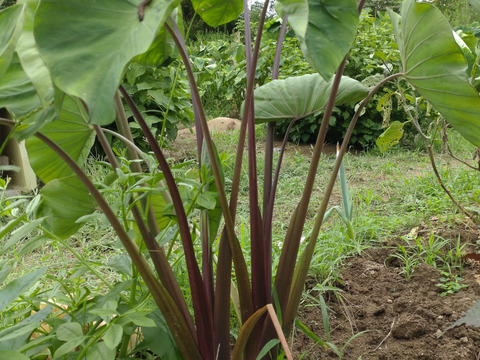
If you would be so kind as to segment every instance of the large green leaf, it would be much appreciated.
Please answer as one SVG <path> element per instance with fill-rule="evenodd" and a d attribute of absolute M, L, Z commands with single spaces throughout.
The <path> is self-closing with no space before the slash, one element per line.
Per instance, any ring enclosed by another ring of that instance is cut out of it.
<path fill-rule="evenodd" d="M 282 80 L 275 80 L 267 84 L 256 89 L 254 93 L 255 101 L 255 119 L 256 123 L 260 123 L 282 119 L 299 119 L 319 111 L 325 107 L 331 91 L 332 81 L 327 82 L 318 74 L 310 74 L 296 77 L 292 77 Z M 338 105 L 348 103 L 354 103 L 359 101 L 367 95 L 368 90 L 358 81 L 345 76 L 342 78 L 335 102 Z"/>
<path fill-rule="evenodd" d="M 16 43 L 21 34 L 24 20 L 24 11 L 25 7 L 21 5 L 14 5 L 0 12 L 0 78 L 2 78 L 12 59 L 15 49 Z"/>
<path fill-rule="evenodd" d="M 42 133 L 59 145 L 65 151 L 80 165 L 84 162 L 94 141 L 94 133 L 92 128 L 88 124 L 87 116 L 79 99 L 74 99 L 65 95 L 63 102 L 61 111 L 58 119 L 45 125 L 42 129 Z M 65 162 L 38 138 L 34 137 L 27 139 L 26 145 L 29 155 L 31 165 L 37 175 L 46 183 L 54 179 L 60 178 L 71 175 L 72 171 Z"/>
<path fill-rule="evenodd" d="M 243 0 L 191 0 L 194 9 L 209 26 L 216 27 L 234 20 L 243 12 Z"/>
<path fill-rule="evenodd" d="M 159 28 L 159 30 L 153 42 L 150 47 L 146 52 L 135 57 L 134 61 L 147 66 L 161 66 L 172 61 L 172 59 L 177 57 L 179 53 L 174 41 L 165 27 Z M 179 13 L 180 6 L 172 12 L 171 16 L 181 29 L 182 27 L 182 17 Z"/>
<path fill-rule="evenodd" d="M 324 79 L 329 79 L 333 75 L 352 45 L 356 34 L 356 30 L 359 19 L 357 5 L 355 0 L 309 0 L 308 21 L 307 29 L 304 37 L 301 33 L 297 33 L 301 43 L 302 50 L 305 56 L 312 64 Z M 290 7 L 284 7 L 285 15 L 291 16 L 287 10 L 294 9 L 293 15 L 298 16 L 298 11 L 297 7 Z M 303 29 L 303 26 L 296 25 L 293 30 Z M 296 23 L 303 23 L 297 19 Z"/>
<path fill-rule="evenodd" d="M 469 84 L 466 72 L 467 66 L 463 53 L 455 41 L 449 24 L 440 11 L 430 4 L 424 3 L 418 3 L 414 0 L 405 0 L 401 10 L 401 17 L 391 11 L 390 14 L 398 40 L 404 71 L 404 75 L 408 82 L 413 85 L 456 130 L 469 141 L 475 145 L 480 147 L 480 97 L 477 91 Z"/>
<path fill-rule="evenodd" d="M 44 123 L 53 119 L 56 115 L 52 106 L 44 108 L 35 88 L 30 79 L 24 71 L 17 56 L 14 56 L 10 65 L 5 73 L 0 79 L 0 108 L 6 108 L 14 120 L 23 124 L 17 128 L 16 137 L 20 140 L 31 135 L 40 129 Z"/>
<path fill-rule="evenodd" d="M 38 0 L 19 0 L 19 3 L 23 3 L 26 5 L 25 10 L 25 20 L 22 34 L 17 44 L 16 50 L 23 68 L 25 72 L 29 77 L 36 89 L 43 107 L 48 109 L 49 103 L 52 99 L 54 92 L 53 84 L 51 80 L 50 74 L 37 48 L 33 33 L 34 19 L 34 15 L 36 8 L 38 5 Z"/>
<path fill-rule="evenodd" d="M 275 5 L 276 11 L 282 18 L 288 14 L 288 21 L 291 26 L 294 30 L 298 37 L 304 39 L 306 35 L 308 25 L 309 13 L 309 7 L 308 0 L 278 0 Z"/>
<path fill-rule="evenodd" d="M 76 221 L 81 217 L 93 213 L 95 210 L 93 198 L 92 198 L 82 182 L 74 175 L 65 178 L 53 180 L 44 186 L 41 191 L 44 202 L 40 205 L 38 216 L 45 217 L 44 226 L 49 230 L 61 238 L 67 238 L 75 233 L 83 225 Z"/>
<path fill-rule="evenodd" d="M 178 4 L 179 0 L 155 0 L 146 7 L 144 21 L 138 21 L 138 5 L 141 1 L 117 0 L 43 0 L 36 13 L 34 30 L 36 42 L 45 61 L 50 70 L 54 83 L 66 93 L 79 97 L 87 103 L 89 110 L 90 122 L 96 124 L 107 124 L 113 121 L 115 116 L 114 96 L 123 75 L 124 68 L 132 58 L 148 50 L 158 31 L 172 11 Z"/>

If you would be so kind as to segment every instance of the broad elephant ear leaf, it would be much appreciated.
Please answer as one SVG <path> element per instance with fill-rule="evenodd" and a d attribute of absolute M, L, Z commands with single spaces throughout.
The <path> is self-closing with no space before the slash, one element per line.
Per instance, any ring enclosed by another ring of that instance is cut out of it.
<path fill-rule="evenodd" d="M 81 217 L 95 212 L 94 201 L 82 182 L 74 175 L 60 179 L 55 179 L 44 186 L 41 191 L 43 202 L 39 208 L 38 217 L 45 217 L 44 224 L 45 228 L 64 240 L 74 234 L 80 229 L 83 224 L 76 221 Z"/>
<path fill-rule="evenodd" d="M 0 102 L 1 106 L 7 109 L 10 115 L 17 123 L 21 123 L 16 129 L 15 136 L 18 140 L 22 140 L 38 131 L 45 123 L 54 119 L 57 115 L 52 105 L 44 108 L 35 87 L 21 66 L 18 56 L 14 55 L 9 67 L 0 79 Z"/>
<path fill-rule="evenodd" d="M 357 4 L 355 0 L 326 0 L 308 1 L 308 10 L 305 15 L 305 4 L 299 1 L 287 0 L 278 0 L 279 4 L 277 6 L 283 15 L 293 16 L 292 28 L 295 30 L 300 41 L 302 50 L 305 56 L 324 79 L 330 79 L 353 44 L 359 19 Z M 308 23 L 304 34 L 305 25 L 304 23 L 306 14 L 308 17 Z"/>
<path fill-rule="evenodd" d="M 75 99 L 65 95 L 62 105 L 59 118 L 54 121 L 47 124 L 42 128 L 42 133 L 56 143 L 75 161 L 79 164 L 83 164 L 94 142 L 95 137 L 93 129 L 88 124 L 88 117 L 79 99 Z M 27 138 L 26 144 L 31 165 L 38 177 L 45 183 L 71 175 L 73 172 L 67 164 L 51 149 L 40 140 L 35 137 Z"/>
<path fill-rule="evenodd" d="M 44 109 L 49 107 L 54 93 L 54 89 L 50 74 L 40 54 L 36 45 L 33 32 L 34 20 L 34 14 L 39 2 L 38 0 L 20 0 L 17 2 L 25 4 L 25 18 L 23 30 L 20 38 L 17 43 L 16 50 L 23 68 L 25 72 L 36 89 L 40 100 Z"/>
<path fill-rule="evenodd" d="M 309 74 L 295 77 L 291 77 L 283 80 L 275 80 L 267 84 L 256 89 L 254 93 L 255 103 L 255 120 L 257 124 L 272 121 L 283 119 L 300 119 L 316 112 L 320 111 L 325 107 L 329 97 L 332 85 L 332 80 L 327 82 L 318 74 Z M 343 75 L 335 102 L 338 105 L 349 103 L 355 103 L 363 99 L 368 94 L 368 89 L 358 81 Z"/>
<path fill-rule="evenodd" d="M 212 27 L 216 27 L 220 25 L 225 24 L 238 18 L 238 17 L 243 11 L 243 0 L 191 0 L 195 13 L 199 14 L 203 21 Z"/>
<path fill-rule="evenodd" d="M 439 10 L 430 4 L 424 3 L 419 3 L 414 0 L 406 0 L 403 4 L 400 16 L 391 11 L 389 11 L 398 40 L 399 48 L 403 65 L 405 79 L 418 90 L 449 123 L 464 137 L 476 146 L 480 146 L 480 96 L 473 86 L 468 82 L 467 67 L 463 53 L 455 41 L 449 24 Z"/>
<path fill-rule="evenodd" d="M 148 66 L 165 66 L 180 54 L 179 53 L 174 41 L 165 27 L 161 27 L 157 33 L 154 40 L 146 52 L 135 57 L 133 60 L 138 63 Z M 179 7 L 172 12 L 171 16 L 183 32 L 182 16 Z"/>
<path fill-rule="evenodd" d="M 21 34 L 24 22 L 24 13 L 25 7 L 22 5 L 14 5 L 0 12 L 0 80 L 10 64 L 15 50 L 16 43 Z"/>
<path fill-rule="evenodd" d="M 162 26 L 171 12 L 178 4 L 179 0 L 162 0 L 154 1 L 146 7 L 144 21 L 138 21 L 138 2 L 126 0 L 107 1 L 87 0 L 43 0 L 36 11 L 34 31 L 35 39 L 41 54 L 50 70 L 55 85 L 68 94 L 81 98 L 88 105 L 90 122 L 94 124 L 107 124 L 112 122 L 115 116 L 114 103 L 114 96 L 123 75 L 124 68 L 132 58 L 147 51 L 157 34 L 157 30 Z"/>
<path fill-rule="evenodd" d="M 275 8 L 280 17 L 288 16 L 288 21 L 291 27 L 292 27 L 299 38 L 305 38 L 306 33 L 308 25 L 309 9 L 308 0 L 278 0 L 275 5 Z"/>

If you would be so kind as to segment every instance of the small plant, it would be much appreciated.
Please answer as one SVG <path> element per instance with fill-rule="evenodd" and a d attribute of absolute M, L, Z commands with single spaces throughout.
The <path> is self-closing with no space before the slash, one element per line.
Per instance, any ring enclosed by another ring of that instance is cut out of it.
<path fill-rule="evenodd" d="M 442 290 L 441 296 L 445 296 L 450 294 L 454 294 L 458 292 L 462 289 L 469 286 L 466 284 L 460 284 L 464 279 L 458 276 L 459 275 L 454 275 L 450 272 L 442 271 L 441 273 L 442 277 L 440 278 L 440 282 L 435 285 Z"/>
<path fill-rule="evenodd" d="M 418 256 L 422 258 L 425 263 L 437 269 L 439 262 L 444 262 L 444 258 L 443 254 L 441 250 L 449 243 L 449 239 L 444 239 L 432 232 L 426 242 L 422 237 L 415 238 L 415 245 Z"/>
<path fill-rule="evenodd" d="M 402 268 L 401 273 L 404 274 L 407 280 L 410 280 L 414 271 L 420 260 L 418 255 L 416 252 L 408 251 L 412 248 L 409 246 L 404 246 L 398 243 L 397 248 L 397 252 L 388 256 L 390 257 L 398 259 L 401 263 Z"/>
<path fill-rule="evenodd" d="M 343 357 L 346 349 L 350 343 L 350 342 L 367 331 L 363 331 L 355 334 L 346 341 L 341 348 L 331 342 L 331 330 L 329 318 L 329 309 L 321 292 L 320 295 L 317 298 L 308 294 L 307 297 L 315 303 L 307 306 L 320 306 L 324 330 L 325 341 L 319 338 L 315 333 L 299 320 L 295 320 L 295 323 L 299 330 L 318 345 L 325 349 L 331 349 L 337 356 L 341 360 Z M 317 285 L 313 290 L 320 292 L 332 291 L 339 302 L 344 303 L 340 293 L 342 290 L 335 287 L 321 285 Z M 302 354 L 306 356 L 306 353 Z"/>

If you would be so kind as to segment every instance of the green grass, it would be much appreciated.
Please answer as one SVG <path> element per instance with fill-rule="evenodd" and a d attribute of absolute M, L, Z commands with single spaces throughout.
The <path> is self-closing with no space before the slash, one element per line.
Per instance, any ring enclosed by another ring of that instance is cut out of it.
<path fill-rule="evenodd" d="M 452 228 L 466 221 L 465 217 L 455 208 L 434 177 L 426 154 L 420 150 L 411 151 L 397 148 L 380 155 L 375 149 L 357 155 L 347 154 L 344 160 L 347 181 L 353 204 L 352 224 L 355 236 L 350 238 L 345 222 L 334 211 L 324 225 L 318 239 L 309 274 L 322 289 L 330 289 L 338 283 L 340 274 L 347 259 L 375 246 L 384 246 L 387 242 L 405 237 L 407 241 L 391 251 L 404 264 L 406 277 L 414 276 L 415 266 L 420 260 L 449 274 L 444 286 L 457 290 L 457 272 L 461 277 L 461 257 L 462 245 L 459 239 L 445 239 L 435 234 L 437 230 Z M 74 298 L 80 298 L 86 294 L 106 293 L 111 285 L 129 278 L 129 266 L 121 257 L 123 251 L 111 229 L 99 216 L 62 244 L 58 239 L 48 239 L 32 244 L 36 232 L 23 234 L 0 258 L 6 264 L 10 264 L 15 271 L 7 278 L 7 282 L 41 266 L 48 266 L 47 276 L 29 293 L 35 299 L 57 298 L 66 300 L 67 288 L 75 294 Z M 289 146 L 281 172 L 274 214 L 273 239 L 273 265 L 277 264 L 289 220 L 301 195 L 309 163 L 310 147 Z M 437 161 L 443 180 L 460 203 L 472 209 L 477 208 L 480 198 L 478 173 L 458 164 L 445 154 L 438 154 Z M 250 242 L 247 166 L 246 161 L 243 165 L 237 221 L 238 235 L 248 263 Z M 334 155 L 324 155 L 321 160 L 304 233 L 307 238 L 335 161 Z M 224 134 L 215 134 L 217 146 L 222 157 L 227 179 L 232 177 L 238 130 Z M 171 261 L 174 271 L 187 298 L 189 285 L 181 244 L 172 245 Z M 0 314 L 0 327 L 19 320 L 27 313 L 29 297 Z M 455 134 L 450 135 L 454 152 L 472 160 L 475 150 Z M 102 164 L 93 159 L 88 165 L 88 170 L 95 181 L 102 183 L 108 172 Z M 426 226 L 433 231 L 430 236 L 406 238 L 414 228 Z M 342 206 L 342 199 L 338 180 L 328 207 Z M 264 158 L 260 146 L 258 150 L 258 170 L 260 184 L 263 178 Z M 19 204 L 16 214 L 23 212 L 28 203 Z M 10 219 L 5 215 L 0 217 L 0 227 Z M 7 236 L 0 240 L 0 248 L 9 240 Z M 200 259 L 200 245 L 198 239 L 195 244 Z M 258 136 L 259 145 L 264 142 L 264 134 Z"/>
<path fill-rule="evenodd" d="M 433 173 L 427 154 L 420 149 L 406 150 L 398 147 L 380 155 L 376 149 L 357 155 L 348 154 L 344 161 L 349 187 L 354 203 L 354 211 L 353 224 L 356 236 L 355 242 L 347 238 L 344 223 L 334 213 L 324 226 L 319 238 L 311 268 L 311 274 L 321 283 L 326 280 L 334 284 L 345 259 L 360 253 L 369 247 L 376 246 L 410 232 L 410 230 L 423 224 L 441 229 L 453 227 L 466 219 L 454 206 L 439 184 Z M 274 251 L 279 250 L 291 215 L 300 197 L 309 163 L 308 147 L 290 149 L 286 158 L 281 172 L 274 218 Z M 461 165 L 445 154 L 439 153 L 436 157 L 443 181 L 451 190 L 457 200 L 465 206 L 474 208 L 478 206 L 480 195 L 480 187 L 477 173 Z M 309 210 L 305 235 L 311 228 L 316 210 L 323 196 L 323 190 L 333 167 L 334 155 L 322 157 L 317 174 L 317 182 Z M 475 149 L 453 131 L 450 135 L 451 147 L 456 154 L 466 159 L 473 159 Z M 223 134 L 217 141 L 218 149 L 231 154 L 232 144 L 228 140 L 237 138 L 235 134 L 228 136 Z M 334 206 L 341 206 L 341 196 L 338 183 L 329 205 Z M 263 171 L 263 157 L 261 151 L 257 151 L 260 178 Z M 245 178 L 241 186 L 243 196 L 247 196 L 248 186 Z M 242 219 L 242 212 L 248 214 L 248 208 L 240 206 L 239 211 Z M 264 141 L 261 135 L 259 141 Z"/>

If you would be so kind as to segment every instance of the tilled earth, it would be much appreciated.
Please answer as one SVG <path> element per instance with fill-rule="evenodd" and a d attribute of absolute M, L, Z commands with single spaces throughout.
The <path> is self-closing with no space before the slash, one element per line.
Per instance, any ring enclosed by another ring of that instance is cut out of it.
<path fill-rule="evenodd" d="M 411 279 L 407 280 L 401 272 L 401 262 L 390 257 L 396 244 L 392 242 L 388 247 L 372 249 L 355 258 L 350 259 L 342 273 L 340 300 L 331 294 L 325 296 L 329 310 L 331 342 L 341 349 L 354 334 L 365 331 L 349 343 L 343 354 L 343 359 L 382 360 L 405 359 L 452 360 L 463 359 L 476 360 L 480 359 L 480 328 L 462 325 L 453 328 L 443 333 L 444 330 L 464 315 L 480 298 L 480 263 L 472 260 L 465 261 L 462 276 L 468 287 L 453 295 L 441 296 L 442 291 L 437 285 L 441 276 L 440 270 L 424 264 L 417 265 Z M 298 330 L 294 337 L 293 353 L 295 359 L 334 359 L 339 357 L 330 349 L 326 349 L 316 344 Z M 321 339 L 325 339 L 324 327 L 320 306 L 306 306 L 300 310 L 299 319 Z M 462 241 L 468 243 L 467 250 L 476 250 L 480 232 L 476 229 L 450 231 L 450 238 L 455 239 L 461 235 Z"/>

